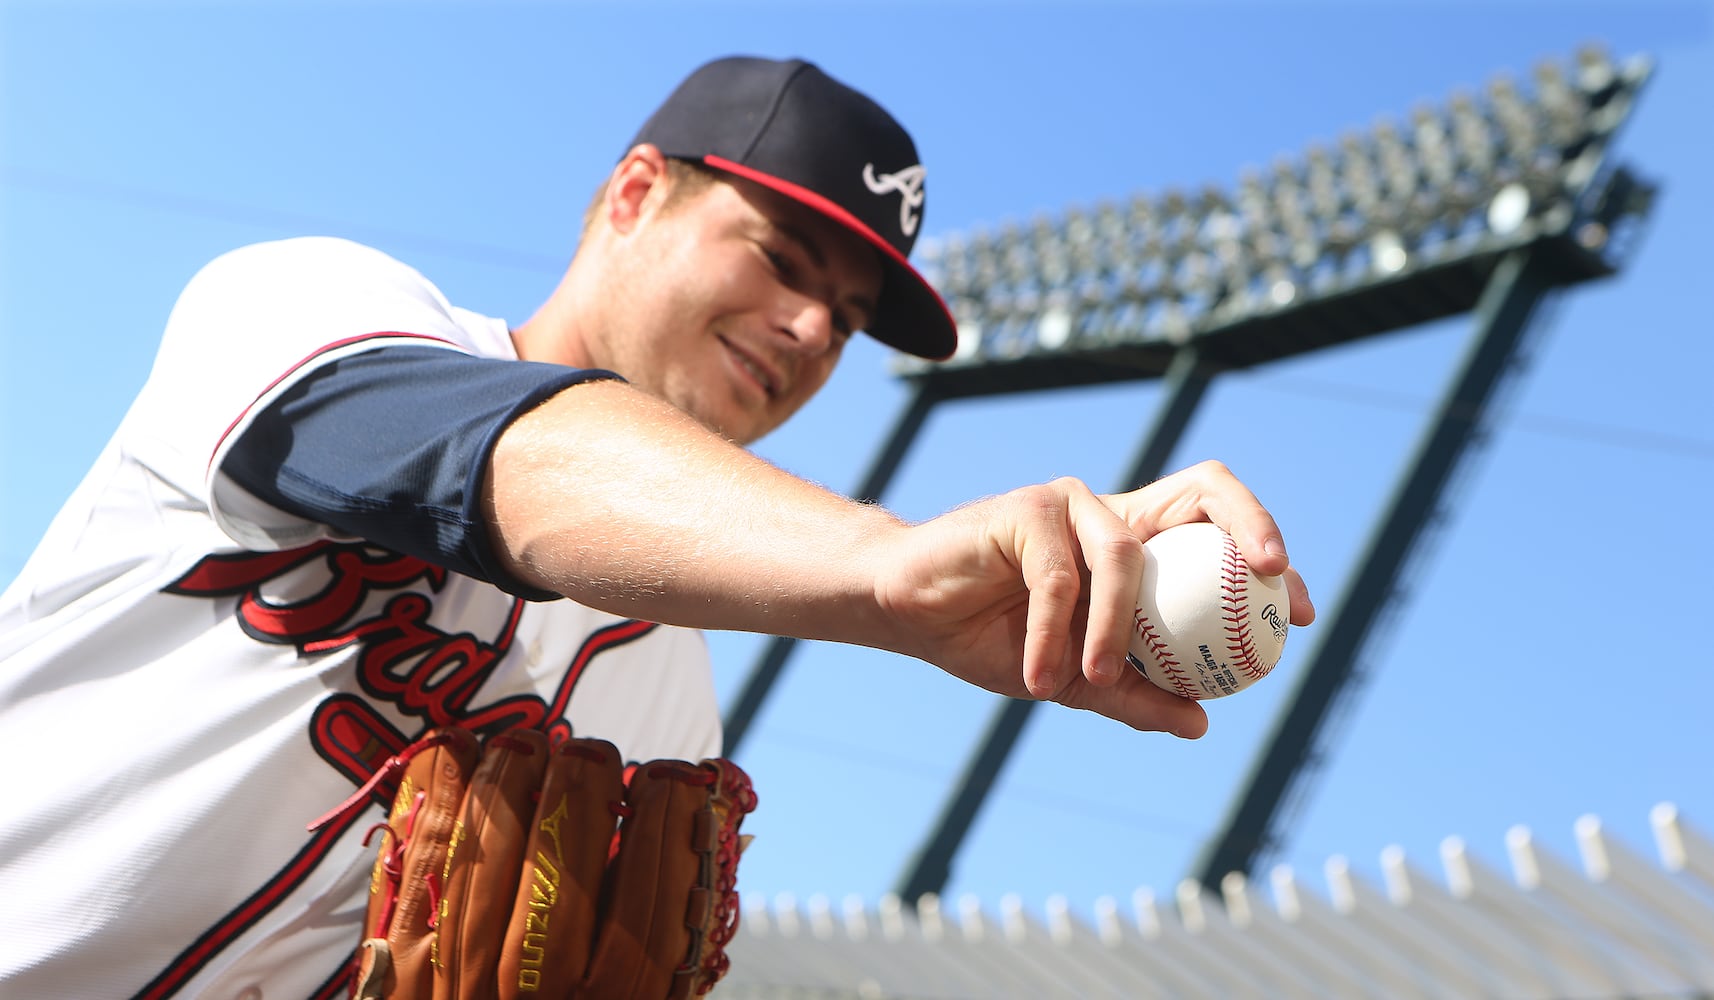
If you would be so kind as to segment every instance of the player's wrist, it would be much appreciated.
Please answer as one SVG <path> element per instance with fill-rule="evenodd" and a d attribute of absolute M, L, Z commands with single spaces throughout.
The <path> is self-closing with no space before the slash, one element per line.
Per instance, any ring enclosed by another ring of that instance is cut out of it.
<path fill-rule="evenodd" d="M 781 607 L 796 619 L 784 632 L 806 638 L 893 649 L 898 649 L 897 622 L 887 614 L 880 599 L 886 574 L 910 528 L 886 510 L 874 505 L 853 504 L 838 520 L 838 527 L 816 532 L 816 542 L 798 548 L 793 555 L 805 582 L 791 596 L 782 595 Z"/>

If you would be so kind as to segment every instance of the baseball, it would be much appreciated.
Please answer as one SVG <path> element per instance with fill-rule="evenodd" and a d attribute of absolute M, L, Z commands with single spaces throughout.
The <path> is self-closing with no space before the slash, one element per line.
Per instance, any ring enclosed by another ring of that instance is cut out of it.
<path fill-rule="evenodd" d="M 1203 700 L 1233 695 L 1269 674 L 1281 656 L 1289 622 L 1289 598 L 1281 576 L 1258 576 L 1250 569 L 1231 536 L 1211 522 L 1178 525 L 1158 533 L 1144 542 L 1144 569 L 1137 599 L 1129 650 L 1131 664 L 1158 687 L 1187 698 Z"/>

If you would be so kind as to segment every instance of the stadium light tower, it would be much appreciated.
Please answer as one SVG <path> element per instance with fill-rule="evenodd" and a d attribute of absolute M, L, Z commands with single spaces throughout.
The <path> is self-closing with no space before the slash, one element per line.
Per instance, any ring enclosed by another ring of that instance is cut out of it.
<path fill-rule="evenodd" d="M 924 267 L 960 323 L 955 357 L 940 364 L 899 356 L 894 371 L 952 398 L 1049 387 L 1092 384 L 1163 375 L 1181 348 L 1192 347 L 1211 368 L 1244 368 L 1471 310 L 1498 261 L 1510 251 L 1537 246 L 1553 257 L 1563 284 L 1610 273 L 1618 267 L 1610 224 L 1594 201 L 1636 191 L 1635 181 L 1605 162 L 1609 139 L 1625 118 L 1651 64 L 1641 58 L 1619 68 L 1594 47 L 1580 52 L 1570 73 L 1553 61 L 1537 66 L 1533 95 L 1500 76 L 1483 101 L 1460 91 L 1441 108 L 1420 104 L 1403 124 L 1388 120 L 1242 174 L 1236 186 L 1139 196 L 924 245 Z"/>
<path fill-rule="evenodd" d="M 1497 77 L 1482 96 L 1457 92 L 1442 106 L 1418 105 L 1403 124 L 1387 121 L 1243 174 L 1235 188 L 1143 195 L 927 247 L 927 268 L 961 325 L 958 354 L 940 365 L 900 357 L 895 371 L 943 399 L 1162 376 L 1169 380 L 1166 401 L 1121 490 L 1157 476 L 1212 374 L 1257 365 L 1463 313 L 1477 318 L 1472 343 L 1364 551 L 1351 584 L 1319 628 L 1320 639 L 1225 821 L 1198 861 L 1196 877 L 1213 890 L 1228 871 L 1248 871 L 1273 842 L 1281 804 L 1312 762 L 1315 741 L 1381 612 L 1394 598 L 1393 580 L 1419 539 L 1542 298 L 1550 291 L 1616 273 L 1652 203 L 1653 187 L 1609 159 L 1610 145 L 1653 67 L 1642 57 L 1617 66 L 1593 46 L 1577 53 L 1570 66 L 1540 62 L 1528 91 L 1508 77 Z M 906 901 L 943 888 L 955 853 L 1035 703 L 1003 702 L 941 814 L 896 887 Z"/>
<path fill-rule="evenodd" d="M 960 327 L 955 357 L 936 364 L 898 355 L 893 372 L 913 386 L 913 398 L 865 483 L 862 497 L 877 499 L 930 408 L 944 400 L 1162 377 L 1167 391 L 1118 490 L 1131 489 L 1160 475 L 1212 377 L 1468 312 L 1477 319 L 1472 344 L 1360 559 L 1353 583 L 1318 628 L 1320 638 L 1223 831 L 1206 850 L 1198 876 L 1211 887 L 1228 871 L 1247 871 L 1266 848 L 1285 792 L 1312 759 L 1313 742 L 1381 611 L 1393 598 L 1392 581 L 1420 536 L 1539 303 L 1548 292 L 1616 273 L 1652 203 L 1653 186 L 1609 159 L 1610 144 L 1653 68 L 1643 57 L 1616 66 L 1600 49 L 1586 48 L 1568 64 L 1542 62 L 1528 88 L 1499 77 L 1480 95 L 1458 92 L 1441 106 L 1420 105 L 1402 123 L 1389 120 L 1242 173 L 1236 185 L 1144 194 L 922 245 L 924 271 L 945 297 Z M 898 883 L 905 901 L 944 887 L 955 852 L 1035 703 L 1004 699 L 935 826 Z M 793 644 L 780 639 L 765 653 L 728 720 L 728 753 L 742 736 Z"/>
<path fill-rule="evenodd" d="M 1513 364 L 1537 306 L 1557 290 L 1617 272 L 1653 205 L 1655 187 L 1610 159 L 1610 146 L 1653 68 L 1646 58 L 1615 66 L 1597 49 L 1580 52 L 1569 75 L 1553 62 L 1537 65 L 1531 95 L 1506 76 L 1493 80 L 1483 103 L 1459 94 L 1443 112 L 1421 111 L 1412 118 L 1420 171 L 1400 170 L 1430 180 L 1412 197 L 1424 210 L 1404 213 L 1397 259 L 1404 275 L 1424 250 L 1458 255 L 1475 266 L 1481 282 L 1456 310 L 1473 312 L 1472 337 L 1415 447 L 1415 452 L 1365 542 L 1353 574 L 1261 748 L 1218 833 L 1206 844 L 1196 864 L 1195 878 L 1212 889 L 1230 872 L 1252 873 L 1259 860 L 1275 849 L 1285 814 L 1302 798 L 1304 773 L 1319 762 L 1316 747 L 1323 724 L 1346 693 L 1373 627 L 1397 592 L 1395 582 L 1435 516 L 1442 492 L 1470 443 L 1478 437 L 1493 395 Z"/>

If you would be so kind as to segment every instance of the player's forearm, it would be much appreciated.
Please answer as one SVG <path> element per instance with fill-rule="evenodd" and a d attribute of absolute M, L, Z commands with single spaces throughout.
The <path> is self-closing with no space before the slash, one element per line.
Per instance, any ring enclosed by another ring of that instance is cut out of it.
<path fill-rule="evenodd" d="M 522 579 L 591 606 L 631 617 L 697 627 L 746 630 L 874 644 L 877 544 L 905 527 L 883 510 L 855 503 L 788 474 L 715 435 L 672 407 L 622 383 L 580 385 L 557 395 L 509 427 L 495 448 L 485 489 L 494 544 L 508 568 Z"/>

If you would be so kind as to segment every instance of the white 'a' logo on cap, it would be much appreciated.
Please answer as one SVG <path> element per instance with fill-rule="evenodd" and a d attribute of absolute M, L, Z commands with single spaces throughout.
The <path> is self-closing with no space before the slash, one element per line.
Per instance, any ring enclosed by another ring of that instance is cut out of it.
<path fill-rule="evenodd" d="M 864 166 L 863 177 L 866 186 L 876 195 L 884 195 L 895 191 L 901 194 L 900 226 L 904 236 L 912 236 L 920 220 L 919 210 L 924 200 L 923 184 L 925 177 L 925 169 L 921 164 L 913 165 L 895 173 L 884 173 L 876 177 L 872 163 Z"/>

